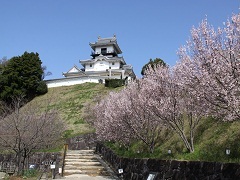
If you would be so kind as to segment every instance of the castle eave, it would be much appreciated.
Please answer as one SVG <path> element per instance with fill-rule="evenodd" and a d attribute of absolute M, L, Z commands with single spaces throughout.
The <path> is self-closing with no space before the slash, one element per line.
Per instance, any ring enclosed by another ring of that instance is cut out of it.
<path fill-rule="evenodd" d="M 119 61 L 123 63 L 124 64 L 126 64 L 124 58 L 122 57 L 115 57 L 109 58 L 111 57 L 104 57 L 103 55 L 104 61 L 111 62 L 119 62 Z M 81 60 L 79 61 L 82 65 L 94 63 L 100 60 L 98 59 L 89 59 L 85 60 Z"/>

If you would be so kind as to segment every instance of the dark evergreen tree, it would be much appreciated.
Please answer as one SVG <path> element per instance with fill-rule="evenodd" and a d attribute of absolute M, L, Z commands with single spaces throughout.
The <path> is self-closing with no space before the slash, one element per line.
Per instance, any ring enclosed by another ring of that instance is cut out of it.
<path fill-rule="evenodd" d="M 33 53 L 23 52 L 25 53 L 21 56 L 17 56 L 12 58 L 7 62 L 6 66 L 4 66 L 0 75 L 0 98 L 4 101 L 10 103 L 13 96 L 14 97 L 24 96 L 29 100 L 30 100 L 39 94 L 44 94 L 42 90 L 44 86 L 43 78 L 44 71 L 42 67 L 42 63 L 39 57 L 39 53 Z M 39 86 L 42 86 L 40 87 L 41 91 L 39 91 Z M 47 90 L 45 87 L 45 92 L 46 94 Z"/>
<path fill-rule="evenodd" d="M 0 59 L 0 75 L 2 72 L 5 65 L 6 67 L 7 61 L 7 57 L 2 57 L 4 58 Z"/>
<path fill-rule="evenodd" d="M 167 66 L 165 62 L 161 59 L 159 58 L 155 58 L 154 60 L 150 59 L 148 63 L 143 66 L 142 69 L 141 74 L 144 75 L 145 74 L 145 70 L 147 70 L 150 65 L 152 69 L 153 67 L 154 69 L 154 65 L 155 67 L 158 63 L 158 65 Z"/>

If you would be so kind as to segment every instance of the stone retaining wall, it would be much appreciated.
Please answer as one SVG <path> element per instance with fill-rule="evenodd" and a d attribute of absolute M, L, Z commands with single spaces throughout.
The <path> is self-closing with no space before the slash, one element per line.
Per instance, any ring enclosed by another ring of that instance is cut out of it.
<path fill-rule="evenodd" d="M 50 165 L 55 164 L 55 173 L 58 173 L 58 168 L 62 168 L 62 157 L 61 153 L 42 153 L 38 152 L 33 154 L 26 160 L 26 164 L 29 168 L 30 165 L 32 165 L 31 167 L 42 170 L 45 169 L 50 169 Z M 9 168 L 14 167 L 15 167 L 16 161 L 15 155 L 13 154 L 0 154 L 0 171 L 9 173 Z"/>
<path fill-rule="evenodd" d="M 108 162 L 112 167 L 114 171 L 118 173 L 118 169 L 123 169 L 123 179 L 128 180 L 143 180 L 150 179 L 149 174 L 154 174 L 155 178 L 150 180 L 161 180 L 165 179 L 182 180 L 187 180 L 192 179 L 196 180 L 200 179 L 209 180 L 235 180 L 240 179 L 240 164 L 234 163 L 225 163 L 211 162 L 189 161 L 163 160 L 157 159 L 139 159 L 125 158 L 115 155 L 113 151 L 109 148 L 100 143 L 98 143 L 96 148 L 96 152 L 100 154 L 104 160 Z"/>
<path fill-rule="evenodd" d="M 95 149 L 96 145 L 96 134 L 94 133 L 88 133 L 90 134 L 85 134 L 81 135 L 71 138 L 70 138 L 66 140 L 66 144 L 68 144 L 68 149 L 71 150 L 82 150 Z"/>

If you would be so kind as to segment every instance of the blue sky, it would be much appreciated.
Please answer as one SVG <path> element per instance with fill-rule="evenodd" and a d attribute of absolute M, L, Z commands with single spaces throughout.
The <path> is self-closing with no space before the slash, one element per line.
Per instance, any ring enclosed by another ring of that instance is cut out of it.
<path fill-rule="evenodd" d="M 53 74 L 45 79 L 62 78 L 62 72 L 67 72 L 74 64 L 81 68 L 79 60 L 90 58 L 91 49 L 88 42 L 95 42 L 98 36 L 105 37 L 111 37 L 116 34 L 119 45 L 123 52 L 122 55 L 127 63 L 132 65 L 137 76 L 141 77 L 140 73 L 142 66 L 148 62 L 150 58 L 161 58 L 171 66 L 175 65 L 177 58 L 176 52 L 180 46 L 185 44 L 190 35 L 190 30 L 193 26 L 197 26 L 207 15 L 208 21 L 215 27 L 222 26 L 225 21 L 234 13 L 239 13 L 240 0 L 122 0 L 118 1 L 108 0 L 46 0 L 0 0 L 0 20 L 1 24 L 0 33 L 0 58 L 5 57 L 10 58 L 14 56 L 22 55 L 25 51 L 32 52 L 38 52 L 43 63 Z"/>

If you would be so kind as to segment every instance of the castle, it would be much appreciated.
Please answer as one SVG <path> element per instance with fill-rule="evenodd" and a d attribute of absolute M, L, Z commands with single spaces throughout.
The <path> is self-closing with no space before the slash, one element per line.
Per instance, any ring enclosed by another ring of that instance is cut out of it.
<path fill-rule="evenodd" d="M 79 61 L 83 68 L 78 68 L 75 64 L 69 71 L 62 73 L 65 78 L 48 80 L 45 81 L 48 87 L 48 88 L 55 87 L 64 86 L 68 86 L 77 84 L 81 84 L 87 82 L 101 83 L 105 83 L 105 79 L 125 79 L 126 83 L 136 78 L 136 76 L 131 65 L 127 65 L 123 57 L 119 56 L 122 52 L 117 42 L 116 35 L 112 37 L 108 38 L 104 38 L 98 37 L 97 41 L 93 43 L 89 43 L 90 47 L 92 48 L 91 59 L 81 60 Z"/>

